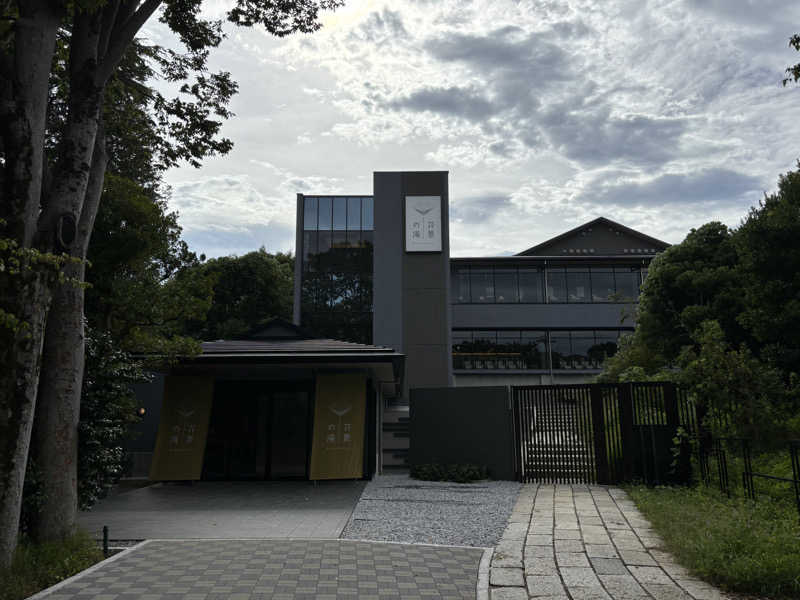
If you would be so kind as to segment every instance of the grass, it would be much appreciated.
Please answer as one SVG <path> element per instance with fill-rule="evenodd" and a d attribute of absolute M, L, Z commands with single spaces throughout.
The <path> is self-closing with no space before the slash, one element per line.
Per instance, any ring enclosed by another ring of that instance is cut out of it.
<path fill-rule="evenodd" d="M 24 541 L 19 545 L 11 568 L 0 572 L 0 600 L 20 600 L 61 581 L 89 567 L 103 559 L 103 555 L 96 543 L 85 533 L 79 533 L 64 541 L 39 544 Z"/>
<path fill-rule="evenodd" d="M 630 486 L 626 489 L 639 508 L 664 540 L 666 547 L 681 564 L 701 579 L 732 592 L 756 595 L 769 598 L 800 598 L 800 518 L 794 503 L 763 497 L 756 503 L 740 497 L 729 499 L 712 489 L 701 486 L 694 488 Z"/>

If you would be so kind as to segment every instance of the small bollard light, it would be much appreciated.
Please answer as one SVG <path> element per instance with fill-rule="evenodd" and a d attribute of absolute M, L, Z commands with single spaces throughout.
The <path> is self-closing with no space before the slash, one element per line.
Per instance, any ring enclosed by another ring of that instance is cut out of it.
<path fill-rule="evenodd" d="M 108 557 L 109 553 L 109 548 L 108 544 L 109 540 L 109 530 L 107 525 L 103 527 L 103 552 L 105 557 Z"/>

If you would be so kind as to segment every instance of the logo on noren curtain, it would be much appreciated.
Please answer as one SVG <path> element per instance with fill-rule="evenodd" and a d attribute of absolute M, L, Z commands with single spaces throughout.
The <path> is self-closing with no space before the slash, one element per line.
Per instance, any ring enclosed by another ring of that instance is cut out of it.
<path fill-rule="evenodd" d="M 406 196 L 406 252 L 438 252 L 442 251 L 441 232 L 441 196 Z"/>

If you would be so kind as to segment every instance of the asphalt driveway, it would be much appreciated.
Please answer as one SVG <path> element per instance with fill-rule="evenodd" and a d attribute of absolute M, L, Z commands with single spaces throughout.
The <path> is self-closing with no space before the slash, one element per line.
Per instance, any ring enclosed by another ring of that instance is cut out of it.
<path fill-rule="evenodd" d="M 114 495 L 102 501 L 91 510 L 80 514 L 79 525 L 94 537 L 101 538 L 103 525 L 109 526 L 109 537 L 113 540 L 172 539 L 224 539 L 273 538 L 334 539 L 340 536 L 362 492 L 365 481 L 327 481 L 316 484 L 306 481 L 263 482 L 198 482 L 191 485 L 158 484 Z"/>

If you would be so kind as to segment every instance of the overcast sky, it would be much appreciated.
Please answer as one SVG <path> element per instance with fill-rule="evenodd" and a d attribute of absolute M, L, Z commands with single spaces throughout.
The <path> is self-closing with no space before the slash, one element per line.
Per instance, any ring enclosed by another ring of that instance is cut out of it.
<path fill-rule="evenodd" d="M 270 251 L 294 250 L 295 194 L 371 194 L 373 170 L 448 170 L 450 186 L 451 254 L 476 256 L 515 253 L 600 215 L 669 242 L 679 242 L 691 228 L 716 219 L 734 226 L 765 191 L 774 190 L 778 174 L 794 168 L 800 153 L 800 88 L 780 85 L 785 67 L 800 61 L 800 55 L 788 47 L 789 36 L 800 31 L 800 4 L 795 0 L 684 0 L 392 1 L 347 0 L 347 7 L 324 17 L 325 27 L 316 34 L 277 40 L 257 29 L 226 28 L 228 37 L 214 54 L 211 68 L 229 70 L 241 87 L 231 106 L 236 115 L 223 129 L 236 145 L 228 156 L 205 160 L 200 170 L 188 166 L 172 170 L 165 176 L 191 249 L 211 256 L 239 254 L 264 246 Z M 170 37 L 163 27 L 152 21 L 144 31 L 149 40 L 165 43 Z M 222 16 L 226 2 L 207 2 L 209 14 Z"/>

